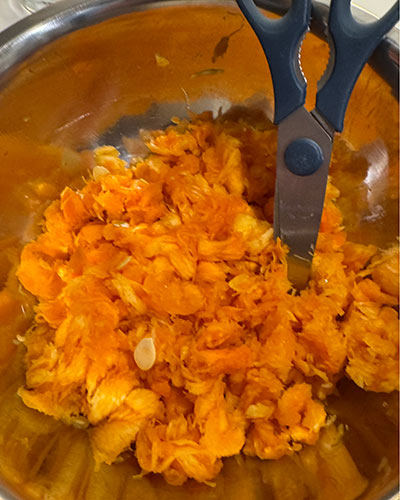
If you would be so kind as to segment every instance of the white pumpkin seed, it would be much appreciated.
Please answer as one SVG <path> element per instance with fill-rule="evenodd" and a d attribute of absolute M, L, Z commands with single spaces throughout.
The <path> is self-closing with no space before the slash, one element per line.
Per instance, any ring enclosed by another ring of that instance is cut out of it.
<path fill-rule="evenodd" d="M 143 338 L 138 344 L 135 349 L 134 354 L 134 358 L 137 365 L 141 370 L 147 370 L 151 369 L 155 362 L 156 358 L 156 352 L 154 342 L 152 338 Z"/>

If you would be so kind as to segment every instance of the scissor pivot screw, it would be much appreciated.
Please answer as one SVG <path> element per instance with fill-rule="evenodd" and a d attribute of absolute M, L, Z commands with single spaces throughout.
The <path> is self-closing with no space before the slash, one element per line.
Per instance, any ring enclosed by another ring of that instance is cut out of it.
<path fill-rule="evenodd" d="M 286 166 L 293 174 L 301 176 L 307 176 L 312 174 L 318 170 L 323 163 L 324 157 L 321 147 L 314 141 L 308 138 L 299 138 L 290 143 L 287 147 L 284 154 L 284 158 Z"/>

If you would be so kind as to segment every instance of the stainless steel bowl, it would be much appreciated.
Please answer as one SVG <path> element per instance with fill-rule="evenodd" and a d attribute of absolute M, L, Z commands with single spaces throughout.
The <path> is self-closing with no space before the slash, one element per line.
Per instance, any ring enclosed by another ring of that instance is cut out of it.
<path fill-rule="evenodd" d="M 87 165 L 77 153 L 101 144 L 114 144 L 127 156 L 125 137 L 135 136 L 140 128 L 165 127 L 172 116 L 185 116 L 189 107 L 193 111 L 228 109 L 234 105 L 271 114 L 272 84 L 264 56 L 253 33 L 243 21 L 234 3 L 217 1 L 175 1 L 151 2 L 144 0 L 69 0 L 24 19 L 0 34 L 0 151 L 2 180 L 0 184 L 0 243 L 7 241 L 16 250 L 33 235 L 33 215 L 66 184 L 78 182 Z M 398 107 L 396 94 L 398 78 L 398 34 L 395 29 L 378 49 L 361 75 L 350 102 L 343 135 L 353 149 L 352 162 L 333 166 L 333 175 L 341 190 L 347 229 L 353 239 L 385 246 L 394 241 L 398 233 L 398 198 L 396 181 L 398 169 Z M 132 471 L 127 463 L 105 468 L 95 480 L 92 473 L 93 464 L 83 432 L 65 428 L 60 447 L 54 450 L 51 431 L 36 439 L 35 429 L 50 425 L 48 419 L 22 406 L 15 396 L 15 389 L 23 383 L 22 348 L 12 345 L 13 331 L 8 342 L 0 343 L 0 438 L 0 494 L 4 499 L 33 498 L 84 499 L 88 483 L 99 499 L 133 498 L 125 491 Z M 345 382 L 339 389 L 341 396 L 331 401 L 331 408 L 350 429 L 346 443 L 357 465 L 371 483 L 361 498 L 368 500 L 394 499 L 397 482 L 397 449 L 396 396 L 366 394 Z M 200 499 L 245 499 L 243 491 L 249 491 L 248 498 L 282 498 L 279 493 L 262 486 L 254 460 L 238 468 L 228 460 L 215 491 L 191 484 L 182 488 L 167 487 L 160 479 L 149 484 L 145 498 L 182 499 L 193 495 Z M 315 2 L 313 29 L 316 36 L 307 37 L 303 49 L 303 65 L 309 80 L 309 106 L 319 77 L 326 63 L 327 46 L 320 38 L 326 25 L 327 8 L 324 2 Z M 240 31 L 230 38 L 226 52 L 215 58 L 214 49 L 221 38 L 244 24 Z M 7 457 L 1 432 L 13 433 L 18 428 L 18 442 Z M 261 5 L 277 13 L 284 11 L 288 2 L 264 0 Z M 55 192 L 38 193 L 32 187 L 38 179 L 57 187 Z M 0 258 L 0 278 L 4 281 L 9 264 Z M 169 65 L 161 68 L 156 64 L 155 53 L 168 59 Z M 58 472 L 55 463 L 63 458 L 68 467 Z M 34 456 L 50 452 L 49 458 L 39 463 Z M 356 9 L 359 20 L 368 21 L 368 14 Z M 17 324 L 22 333 L 27 324 L 23 321 Z M 70 472 L 80 467 L 81 475 Z M 19 462 L 12 456 L 18 450 Z"/>

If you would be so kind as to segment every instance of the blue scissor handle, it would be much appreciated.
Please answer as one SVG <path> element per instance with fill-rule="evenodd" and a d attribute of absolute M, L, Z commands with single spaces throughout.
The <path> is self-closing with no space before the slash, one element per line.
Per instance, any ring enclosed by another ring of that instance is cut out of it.
<path fill-rule="evenodd" d="M 237 0 L 238 5 L 256 34 L 262 46 L 270 68 L 274 90 L 275 110 L 274 123 L 278 124 L 291 113 L 304 104 L 306 95 L 306 82 L 299 69 L 299 46 L 304 35 L 308 31 L 311 13 L 311 0 L 293 0 L 291 7 L 283 18 L 275 20 L 268 19 L 257 8 L 253 0 Z"/>
<path fill-rule="evenodd" d="M 327 71 L 319 83 L 316 104 L 316 110 L 324 116 L 337 131 L 342 132 L 345 113 L 351 93 L 361 71 L 371 55 L 385 34 L 395 25 L 399 18 L 399 1 L 379 20 L 371 23 L 361 24 L 354 19 L 351 12 L 351 0 L 332 0 L 330 10 L 328 25 L 332 44 L 333 53 Z"/>

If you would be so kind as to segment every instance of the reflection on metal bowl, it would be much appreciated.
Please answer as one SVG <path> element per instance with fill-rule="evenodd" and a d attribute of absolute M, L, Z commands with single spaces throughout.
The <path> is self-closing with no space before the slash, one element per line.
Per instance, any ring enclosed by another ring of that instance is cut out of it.
<path fill-rule="evenodd" d="M 167 1 L 150 3 L 143 0 L 94 0 L 83 2 L 65 2 L 28 18 L 0 34 L 0 151 L 2 175 L 0 190 L 0 276 L 3 284 L 22 244 L 31 239 L 36 213 L 67 184 L 77 185 L 87 166 L 78 153 L 101 144 L 114 144 L 128 157 L 127 140 L 131 142 L 140 129 L 166 127 L 172 116 L 187 117 L 188 108 L 195 112 L 227 110 L 234 105 L 271 115 L 272 85 L 264 56 L 252 31 L 243 21 L 235 4 L 230 2 Z M 328 481 L 322 497 L 301 475 L 304 470 L 295 459 L 285 458 L 275 462 L 263 462 L 253 459 L 228 459 L 215 488 L 190 482 L 180 488 L 166 485 L 161 478 L 132 479 L 138 468 L 131 459 L 95 472 L 85 430 L 67 428 L 23 406 L 15 392 L 23 382 L 23 348 L 11 342 L 17 333 L 22 336 L 30 321 L 21 311 L 9 325 L 2 325 L 0 343 L 0 476 L 4 486 L 0 493 L 6 499 L 22 498 L 77 499 L 179 498 L 222 499 L 336 498 L 334 485 Z M 370 65 L 364 69 L 349 104 L 343 136 L 351 151 L 340 163 L 332 165 L 332 175 L 342 194 L 340 203 L 345 215 L 346 229 L 353 240 L 386 247 L 398 236 L 398 103 L 394 93 L 398 75 L 396 44 L 389 39 L 382 43 Z M 365 393 L 344 379 L 327 406 L 345 429 L 344 442 L 359 471 L 369 482 L 360 499 L 369 500 L 390 499 L 398 479 L 397 394 Z M 302 53 L 303 68 L 309 80 L 309 106 L 327 59 L 327 46 L 320 37 L 326 20 L 326 6 L 315 3 L 313 33 L 306 37 Z M 46 180 L 55 189 L 44 192 L 35 191 L 32 187 L 38 179 Z M 264 6 L 275 12 L 284 7 L 282 2 L 263 2 Z M 217 50 L 218 41 L 232 33 L 222 52 Z M 314 465 L 323 475 L 323 457 Z"/>

